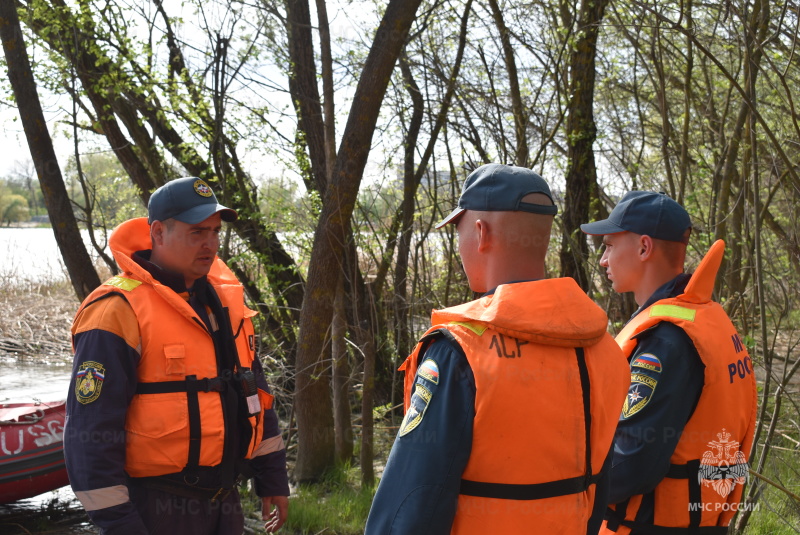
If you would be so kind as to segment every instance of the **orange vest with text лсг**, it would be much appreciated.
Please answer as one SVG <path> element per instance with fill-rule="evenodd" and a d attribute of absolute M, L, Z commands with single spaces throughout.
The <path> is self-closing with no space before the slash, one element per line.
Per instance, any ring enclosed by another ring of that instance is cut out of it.
<path fill-rule="evenodd" d="M 474 375 L 476 391 L 472 449 L 462 479 L 452 534 L 584 533 L 594 500 L 595 484 L 610 448 L 618 414 L 629 386 L 629 373 L 623 356 L 606 330 L 607 316 L 579 288 L 573 279 L 565 278 L 501 285 L 494 292 L 475 301 L 432 313 L 432 327 L 404 364 L 406 410 L 411 399 L 415 373 L 428 342 L 437 330 L 445 329 L 462 347 Z"/>
<path fill-rule="evenodd" d="M 219 375 L 213 338 L 190 305 L 174 291 L 158 282 L 130 257 L 135 251 L 150 249 L 149 228 L 146 217 L 125 222 L 116 229 L 110 238 L 110 246 L 123 273 L 97 288 L 84 302 L 78 314 L 86 307 L 112 293 L 120 294 L 130 305 L 137 318 L 141 339 L 141 356 L 137 370 L 139 384 L 180 383 L 197 380 L 200 385 L 197 392 L 177 391 L 161 393 L 136 393 L 129 407 L 126 422 L 126 472 L 133 477 L 155 476 L 179 472 L 190 466 L 212 467 L 221 464 L 225 439 L 225 423 L 221 393 L 213 390 L 203 391 L 203 379 L 214 379 Z M 250 319 L 255 313 L 244 306 L 243 289 L 234 276 L 220 259 L 216 259 L 208 278 L 229 313 L 240 366 L 250 368 L 254 359 L 253 328 Z M 263 431 L 263 412 L 248 419 L 252 430 L 247 452 L 248 457 L 260 442 Z M 258 389 L 262 411 L 271 407 L 273 396 Z M 199 447 L 190 448 L 190 436 L 199 435 Z M 199 422 L 192 423 L 191 413 L 199 414 Z"/>
<path fill-rule="evenodd" d="M 625 502 L 611 506 L 601 531 L 604 535 L 618 534 L 658 532 L 659 528 L 672 528 L 671 533 L 726 533 L 726 527 L 737 510 L 748 471 L 747 460 L 751 452 L 756 418 L 756 381 L 751 359 L 735 328 L 721 306 L 710 300 L 716 276 L 724 254 L 724 243 L 720 240 L 713 245 L 691 278 L 682 295 L 658 301 L 632 319 L 616 338 L 628 358 L 632 356 L 637 344 L 637 335 L 663 321 L 668 321 L 682 328 L 692 340 L 705 367 L 704 386 L 696 408 L 686 425 L 670 461 L 669 473 L 654 489 L 654 524 L 637 522 L 636 516 L 644 496 L 634 496 Z"/>

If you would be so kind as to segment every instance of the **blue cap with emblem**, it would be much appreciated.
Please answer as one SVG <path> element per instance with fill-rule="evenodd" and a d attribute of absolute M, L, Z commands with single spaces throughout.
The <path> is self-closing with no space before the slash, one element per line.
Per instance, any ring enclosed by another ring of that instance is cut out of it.
<path fill-rule="evenodd" d="M 662 240 L 686 243 L 687 236 L 685 232 L 693 226 L 688 213 L 682 206 L 664 193 L 640 191 L 632 191 L 627 193 L 612 211 L 607 219 L 580 225 L 582 232 L 591 235 L 603 235 L 620 233 L 626 231 Z"/>
<path fill-rule="evenodd" d="M 557 213 L 557 208 L 554 204 L 549 186 L 540 175 L 527 168 L 498 164 L 485 164 L 471 172 L 466 180 L 457 206 L 446 218 L 436 225 L 437 229 L 457 220 L 466 210 L 481 211 L 520 211 L 553 216 Z M 534 193 L 545 194 L 550 200 L 550 205 L 536 204 L 521 201 L 525 196 Z"/>
<path fill-rule="evenodd" d="M 186 177 L 173 180 L 160 187 L 151 195 L 148 205 L 148 224 L 156 220 L 161 221 L 172 218 L 185 223 L 194 224 L 200 223 L 218 211 L 225 222 L 235 221 L 238 216 L 237 212 L 218 203 L 216 196 L 206 182 L 196 177 Z"/>

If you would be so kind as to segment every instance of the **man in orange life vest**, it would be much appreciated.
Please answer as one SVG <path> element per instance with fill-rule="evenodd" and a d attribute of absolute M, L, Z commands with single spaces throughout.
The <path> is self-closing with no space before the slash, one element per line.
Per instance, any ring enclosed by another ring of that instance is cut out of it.
<path fill-rule="evenodd" d="M 589 235 L 602 235 L 605 248 L 600 262 L 616 292 L 633 292 L 639 308 L 616 339 L 630 363 L 631 382 L 615 438 L 611 474 L 610 505 L 601 533 L 633 534 L 668 533 L 724 534 L 739 503 L 748 472 L 747 459 L 751 451 L 756 413 L 756 384 L 752 362 L 733 324 L 720 305 L 710 300 L 715 280 L 724 252 L 724 242 L 715 243 L 692 276 L 682 272 L 692 222 L 684 208 L 665 194 L 636 191 L 626 194 L 607 219 L 580 226 Z"/>
<path fill-rule="evenodd" d="M 240 535 L 243 531 L 243 516 L 236 485 L 240 477 L 253 475 L 256 493 L 262 497 L 262 513 L 267 531 L 277 531 L 286 519 L 289 495 L 284 446 L 261 364 L 256 356 L 252 312 L 245 306 L 242 286 L 217 255 L 222 220 L 230 222 L 238 218 L 235 211 L 220 205 L 205 181 L 190 177 L 171 181 L 154 192 L 148 204 L 149 218 L 131 219 L 112 232 L 109 245 L 123 273 L 97 288 L 82 304 L 74 320 L 72 330 L 75 355 L 64 438 L 67 468 L 72 488 L 93 522 L 106 534 L 201 534 Z"/>
<path fill-rule="evenodd" d="M 431 329 L 424 334 L 405 364 L 405 416 L 383 473 L 365 528 L 368 535 L 409 534 L 556 534 L 597 533 L 606 501 L 605 469 L 618 414 L 628 387 L 628 368 L 617 346 L 606 332 L 607 317 L 570 278 L 545 279 L 545 258 L 556 208 L 548 186 L 541 177 L 529 169 L 489 163 L 468 175 L 457 208 L 437 226 L 456 224 L 461 258 L 471 289 L 484 295 L 475 301 L 433 312 Z"/>

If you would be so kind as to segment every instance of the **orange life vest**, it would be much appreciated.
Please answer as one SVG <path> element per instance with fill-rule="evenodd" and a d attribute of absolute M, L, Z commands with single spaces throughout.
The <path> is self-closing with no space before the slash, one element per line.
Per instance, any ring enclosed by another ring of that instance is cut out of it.
<path fill-rule="evenodd" d="M 618 347 L 606 332 L 607 316 L 569 279 L 552 279 L 499 286 L 494 294 L 463 305 L 433 312 L 431 327 L 401 368 L 405 371 L 405 406 L 409 408 L 416 368 L 427 344 L 437 331 L 446 330 L 462 347 L 474 374 L 476 391 L 472 449 L 462 480 L 452 534 L 584 533 L 594 500 L 595 484 L 610 448 L 618 414 L 629 385 L 629 372 Z"/>
<path fill-rule="evenodd" d="M 632 529 L 636 533 L 662 533 L 659 528 L 672 528 L 675 533 L 695 533 L 688 528 L 705 528 L 697 533 L 726 533 L 726 527 L 737 510 L 748 473 L 747 460 L 751 452 L 756 419 L 756 380 L 751 359 L 734 326 L 721 306 L 710 300 L 716 276 L 724 254 L 724 241 L 718 240 L 710 249 L 680 296 L 658 301 L 632 319 L 618 335 L 617 340 L 627 357 L 631 357 L 637 344 L 637 335 L 663 321 L 668 321 L 682 328 L 692 340 L 705 367 L 704 386 L 696 408 L 686 425 L 670 460 L 670 471 L 654 490 L 654 525 L 637 522 L 635 518 L 644 496 L 635 496 L 620 504 L 611 505 L 601 533 L 627 535 Z"/>
<path fill-rule="evenodd" d="M 126 472 L 134 478 L 178 473 L 186 468 L 219 466 L 222 461 L 225 442 L 225 420 L 215 347 L 212 337 L 190 305 L 174 291 L 158 282 L 130 258 L 133 252 L 151 248 L 146 217 L 124 222 L 111 236 L 110 247 L 124 273 L 109 280 L 87 297 L 79 311 L 111 293 L 120 294 L 130 305 L 138 321 L 141 339 L 141 356 L 137 370 L 139 384 L 128 410 L 126 422 Z M 242 287 L 222 261 L 217 258 L 208 278 L 229 314 L 240 367 L 251 368 L 254 358 L 254 332 L 250 318 L 256 314 L 245 306 Z M 251 431 L 246 457 L 253 453 L 263 435 L 263 411 L 272 407 L 272 396 L 258 389 L 262 412 L 248 419 Z"/>

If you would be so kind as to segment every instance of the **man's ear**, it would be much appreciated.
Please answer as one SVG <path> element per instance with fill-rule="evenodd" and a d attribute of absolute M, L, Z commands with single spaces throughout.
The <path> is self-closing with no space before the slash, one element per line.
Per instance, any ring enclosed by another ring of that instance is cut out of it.
<path fill-rule="evenodd" d="M 489 223 L 484 219 L 478 219 L 475 221 L 476 231 L 476 236 L 478 240 L 478 252 L 485 252 L 490 245 L 492 236 L 491 233 L 491 229 Z"/>
<path fill-rule="evenodd" d="M 640 260 L 644 261 L 648 260 L 652 257 L 654 250 L 654 242 L 652 238 L 648 235 L 641 235 L 639 242 L 639 254 Z"/>
<path fill-rule="evenodd" d="M 164 226 L 161 221 L 156 220 L 151 223 L 150 230 L 150 236 L 152 245 L 163 245 L 163 240 Z"/>

